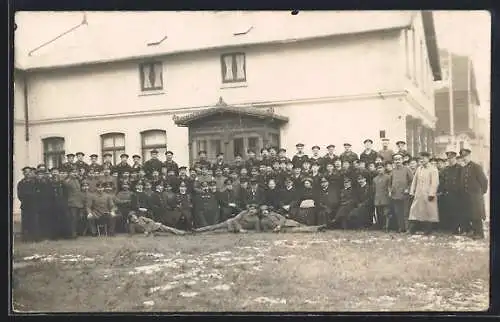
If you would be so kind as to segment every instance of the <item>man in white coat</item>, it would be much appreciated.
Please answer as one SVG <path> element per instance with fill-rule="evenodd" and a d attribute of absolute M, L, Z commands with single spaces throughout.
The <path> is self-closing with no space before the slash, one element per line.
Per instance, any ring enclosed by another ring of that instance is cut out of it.
<path fill-rule="evenodd" d="M 426 235 L 430 234 L 434 223 L 439 222 L 437 199 L 436 195 L 439 182 L 439 176 L 437 168 L 430 164 L 430 154 L 426 152 L 422 152 L 420 155 L 421 159 L 421 165 L 418 167 L 414 176 L 410 190 L 410 196 L 414 198 L 410 209 L 409 220 L 409 233 L 412 234 L 416 232 L 417 224 L 421 225 Z"/>

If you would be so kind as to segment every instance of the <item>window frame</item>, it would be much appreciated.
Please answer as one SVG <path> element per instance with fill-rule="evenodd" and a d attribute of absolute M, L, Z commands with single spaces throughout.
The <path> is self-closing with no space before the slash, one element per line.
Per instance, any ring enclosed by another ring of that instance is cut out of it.
<path fill-rule="evenodd" d="M 147 61 L 139 64 L 139 71 L 140 87 L 142 92 L 160 91 L 164 89 L 163 70 L 163 63 L 160 61 Z M 145 87 L 144 73 L 143 71 L 145 66 L 148 66 L 153 67 L 153 72 L 155 69 L 155 65 L 160 65 L 161 69 L 160 67 L 161 72 L 159 76 L 160 84 L 161 82 L 160 86 L 156 87 L 155 86 L 149 87 Z"/>
<path fill-rule="evenodd" d="M 42 139 L 42 146 L 44 165 L 45 163 L 48 167 L 49 166 L 49 162 L 48 161 L 50 157 L 59 157 L 59 162 L 53 166 L 57 168 L 59 167 L 64 163 L 65 155 L 65 137 L 53 136 L 53 137 L 49 137 Z M 62 150 L 52 151 L 48 151 L 47 147 L 51 141 L 56 142 L 54 141 L 58 140 L 62 141 Z"/>
<path fill-rule="evenodd" d="M 165 149 L 166 152 L 167 150 L 167 131 L 162 129 L 151 129 L 140 132 L 141 138 L 141 152 L 143 160 L 149 160 L 148 153 L 146 153 L 153 149 Z M 162 133 L 164 136 L 164 144 L 153 144 L 147 145 L 145 144 L 146 138 L 149 134 L 150 135 L 155 133 Z"/>
<path fill-rule="evenodd" d="M 101 156 L 103 161 L 104 159 L 104 154 L 107 153 L 111 153 L 113 158 L 112 162 L 113 164 L 117 164 L 120 160 L 119 161 L 119 156 L 115 158 L 115 152 L 119 151 L 123 151 L 123 153 L 126 153 L 126 137 L 125 133 L 119 132 L 111 132 L 103 134 L 100 135 L 101 143 Z M 109 137 L 113 137 L 113 147 L 105 147 L 104 144 L 105 139 Z M 117 146 L 116 143 L 118 135 L 123 137 L 123 146 Z"/>
<path fill-rule="evenodd" d="M 247 81 L 247 73 L 246 54 L 243 52 L 234 52 L 230 53 L 226 53 L 220 56 L 221 68 L 221 76 L 222 82 L 223 84 L 242 83 L 246 83 Z M 232 58 L 233 74 L 233 79 L 229 80 L 225 80 L 225 63 L 224 59 L 229 56 L 233 57 Z M 236 57 L 241 54 L 243 57 L 243 67 L 244 77 L 243 79 L 239 78 L 237 78 L 237 61 Z"/>

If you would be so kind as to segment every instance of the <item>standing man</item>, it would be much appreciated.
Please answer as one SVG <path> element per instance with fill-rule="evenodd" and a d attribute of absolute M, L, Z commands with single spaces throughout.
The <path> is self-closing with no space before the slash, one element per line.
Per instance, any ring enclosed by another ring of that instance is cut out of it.
<path fill-rule="evenodd" d="M 216 158 L 215 162 L 212 166 L 212 170 L 215 172 L 218 168 L 222 170 L 226 164 L 225 165 L 224 158 L 224 153 L 220 152 L 216 154 Z"/>
<path fill-rule="evenodd" d="M 318 209 L 316 221 L 316 225 L 325 225 L 333 219 L 338 209 L 340 201 L 340 190 L 337 189 L 337 187 L 331 187 L 329 182 L 326 177 L 321 177 L 319 185 L 321 185 L 317 192 L 318 196 Z"/>
<path fill-rule="evenodd" d="M 383 138 L 382 141 L 382 148 L 379 152 L 379 156 L 381 156 L 384 162 L 392 160 L 394 152 L 393 153 L 392 149 L 389 149 L 389 141 L 391 141 L 387 138 Z"/>
<path fill-rule="evenodd" d="M 463 203 L 465 212 L 468 220 L 470 220 L 472 230 L 470 236 L 475 239 L 484 239 L 483 225 L 482 221 L 486 219 L 484 200 L 484 195 L 487 191 L 488 187 L 488 180 L 481 166 L 471 160 L 471 150 L 467 149 L 463 149 L 459 152 L 465 162 L 461 172 L 461 186 L 463 190 L 464 203 Z"/>
<path fill-rule="evenodd" d="M 322 159 L 319 154 L 320 150 L 320 147 L 316 145 L 312 147 L 312 155 L 309 159 L 310 162 L 312 163 L 316 162 L 317 164 L 321 166 L 322 164 Z"/>
<path fill-rule="evenodd" d="M 403 166 L 403 156 L 399 154 L 395 154 L 393 157 L 394 163 L 394 167 L 392 171 L 390 186 L 391 205 L 398 224 L 398 233 L 406 232 L 408 227 L 409 203 L 409 193 L 413 178 L 413 172 L 407 167 Z"/>
<path fill-rule="evenodd" d="M 82 152 L 77 152 L 76 154 L 77 160 L 75 163 L 76 169 L 77 167 L 78 172 L 80 172 L 80 169 L 85 169 L 85 173 L 87 173 L 89 169 L 89 165 L 85 162 L 84 163 L 84 158 L 85 154 Z"/>
<path fill-rule="evenodd" d="M 374 141 L 370 139 L 366 139 L 363 143 L 364 143 L 365 149 L 360 155 L 359 157 L 360 161 L 366 162 L 365 163 L 365 164 L 369 163 L 374 162 L 378 155 L 372 148 L 373 142 Z"/>
<path fill-rule="evenodd" d="M 67 159 L 67 162 L 63 163 L 60 170 L 68 173 L 74 168 L 76 168 L 75 161 L 74 162 L 75 154 L 71 153 L 70 153 L 66 155 Z"/>
<path fill-rule="evenodd" d="M 132 172 L 139 172 L 142 168 L 143 167 L 141 161 L 141 156 L 135 154 L 132 156 L 133 162 L 133 163 L 131 167 L 132 168 Z"/>
<path fill-rule="evenodd" d="M 97 221 L 105 221 L 108 225 L 108 233 L 110 236 L 114 236 L 115 226 L 117 216 L 115 210 L 115 205 L 112 196 L 104 192 L 104 184 L 100 183 L 97 186 L 97 192 L 91 196 L 86 210 L 87 212 L 87 217 L 91 230 L 93 236 L 97 236 Z"/>
<path fill-rule="evenodd" d="M 351 150 L 352 146 L 350 143 L 344 143 L 344 147 L 345 151 L 340 155 L 340 158 L 342 162 L 349 162 L 351 165 L 355 160 L 359 160 L 358 155 Z"/>
<path fill-rule="evenodd" d="M 173 155 L 174 155 L 172 151 L 167 151 L 165 152 L 166 160 L 163 165 L 163 166 L 167 168 L 167 172 L 171 171 L 175 171 L 174 172 L 176 176 L 179 174 L 179 167 L 177 163 L 173 160 Z"/>
<path fill-rule="evenodd" d="M 64 181 L 64 186 L 67 198 L 67 207 L 68 205 L 65 221 L 64 219 L 63 227 L 65 237 L 73 238 L 77 237 L 78 222 L 82 215 L 83 207 L 83 201 L 80 180 L 78 180 L 78 173 L 76 169 L 73 169 L 68 177 Z"/>
<path fill-rule="evenodd" d="M 302 166 L 305 160 L 308 160 L 308 156 L 303 152 L 304 146 L 304 144 L 302 143 L 297 143 L 296 145 L 297 153 L 293 156 L 292 161 L 293 165 L 302 168 Z"/>
<path fill-rule="evenodd" d="M 198 152 L 198 157 L 199 157 L 198 161 L 194 162 L 193 167 L 196 168 L 198 167 L 201 168 L 204 166 L 206 166 L 208 170 L 209 169 L 211 168 L 211 164 L 210 163 L 207 159 L 207 155 L 206 151 L 202 150 Z"/>
<path fill-rule="evenodd" d="M 391 176 L 385 173 L 385 168 L 380 164 L 377 168 L 377 175 L 373 179 L 374 199 L 374 203 L 376 214 L 376 222 L 377 228 L 386 230 L 384 232 L 388 232 L 389 228 L 391 211 L 390 210 L 391 180 Z"/>
<path fill-rule="evenodd" d="M 406 143 L 403 141 L 397 141 L 396 143 L 397 149 L 396 153 L 402 155 L 404 160 L 405 157 L 411 157 L 407 150 L 406 149 Z"/>
<path fill-rule="evenodd" d="M 109 169 L 110 171 L 110 172 L 114 171 L 114 166 L 112 162 L 112 157 L 113 157 L 111 153 L 104 153 L 103 156 L 103 161 L 102 166 L 103 170 L 105 169 Z"/>
<path fill-rule="evenodd" d="M 470 224 L 465 215 L 462 203 L 460 179 L 461 171 L 461 167 L 457 162 L 457 153 L 453 151 L 448 151 L 446 155 L 448 159 L 448 165 L 442 172 L 443 181 L 440 181 L 440 189 L 442 193 L 443 205 L 442 210 L 439 214 L 441 223 L 442 222 L 445 229 L 455 234 L 459 234 L 470 231 Z"/>
<path fill-rule="evenodd" d="M 154 148 L 150 153 L 151 157 L 149 160 L 144 163 L 143 169 L 144 169 L 147 176 L 151 176 L 154 171 L 161 172 L 162 164 L 162 163 L 158 158 L 158 151 Z"/>
<path fill-rule="evenodd" d="M 120 155 L 120 163 L 116 165 L 114 171 L 118 172 L 119 176 L 121 177 L 124 172 L 128 172 L 130 173 L 132 169 L 131 168 L 128 162 L 129 155 L 125 153 L 124 153 Z"/>
<path fill-rule="evenodd" d="M 414 197 L 410 210 L 409 219 L 410 223 L 409 228 L 410 235 L 415 232 L 417 223 L 422 224 L 424 231 L 426 235 L 430 234 L 434 223 L 439 222 L 437 199 L 437 191 L 439 183 L 439 177 L 438 170 L 430 164 L 430 154 L 427 152 L 421 152 L 420 154 L 422 166 L 418 167 L 412 182 L 410 190 L 410 195 Z"/>
<path fill-rule="evenodd" d="M 232 179 L 228 178 L 224 180 L 225 188 L 221 191 L 217 192 L 217 197 L 220 208 L 220 221 L 222 222 L 235 215 L 239 213 L 241 209 L 238 204 L 238 196 L 233 189 L 233 184 Z"/>
<path fill-rule="evenodd" d="M 90 172 L 91 168 L 94 172 L 101 172 L 102 170 L 102 166 L 97 162 L 98 158 L 98 155 L 96 154 L 91 154 L 90 157 L 91 162 L 90 163 L 88 168 Z"/>
<path fill-rule="evenodd" d="M 335 153 L 335 145 L 331 144 L 327 146 L 327 151 L 329 151 L 325 155 L 322 160 L 322 166 L 321 171 L 324 173 L 326 171 L 326 167 L 329 163 L 333 164 L 338 157 L 337 156 Z"/>
<path fill-rule="evenodd" d="M 17 195 L 21 203 L 21 225 L 22 239 L 25 241 L 36 240 L 39 236 L 39 217 L 37 211 L 37 203 L 36 184 L 34 176 L 34 170 L 30 167 L 25 167 L 22 169 L 24 177 L 17 185 Z"/>

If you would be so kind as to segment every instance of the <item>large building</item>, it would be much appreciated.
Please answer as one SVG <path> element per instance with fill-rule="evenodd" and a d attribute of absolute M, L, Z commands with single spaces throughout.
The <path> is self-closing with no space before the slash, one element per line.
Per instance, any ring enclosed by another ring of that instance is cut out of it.
<path fill-rule="evenodd" d="M 294 17 L 288 12 L 214 12 L 88 13 L 83 18 L 72 16 L 73 22 L 49 39 L 41 39 L 31 48 L 16 48 L 15 93 L 14 184 L 20 179 L 22 166 L 44 162 L 50 166 L 60 165 L 66 153 L 81 151 L 87 154 L 110 152 L 116 157 L 121 153 L 141 153 L 146 160 L 151 149 L 172 150 L 179 164 L 187 164 L 195 158 L 200 149 L 206 150 L 212 159 L 220 150 L 229 158 L 250 148 L 258 149 L 269 144 L 281 145 L 292 154 L 296 143 L 301 142 L 307 146 L 335 144 L 340 154 L 343 142 L 351 142 L 356 152 L 360 152 L 364 138 L 372 138 L 377 148 L 381 137 L 407 141 L 411 153 L 433 149 L 435 121 L 433 81 L 441 78 L 432 13 L 418 11 L 354 12 L 302 12 Z M 16 15 L 19 33 L 24 29 L 21 17 Z M 61 13 L 50 13 L 51 22 Z M 36 16 L 41 26 L 44 17 Z"/>
<path fill-rule="evenodd" d="M 457 151 L 463 148 L 468 148 L 474 151 L 473 155 L 475 160 L 481 163 L 483 167 L 488 168 L 489 158 L 489 126 L 487 120 L 479 117 L 478 112 L 480 105 L 479 97 L 476 85 L 475 72 L 472 61 L 469 56 L 459 55 L 442 48 L 439 52 L 442 70 L 442 80 L 435 83 L 435 107 L 437 119 L 436 128 L 436 153 L 441 154 L 449 150 L 453 150 Z"/>

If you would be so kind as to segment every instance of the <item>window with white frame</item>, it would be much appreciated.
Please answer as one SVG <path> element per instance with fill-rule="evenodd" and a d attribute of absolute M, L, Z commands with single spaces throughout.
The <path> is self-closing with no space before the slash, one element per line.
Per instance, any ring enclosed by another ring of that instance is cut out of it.
<path fill-rule="evenodd" d="M 221 65 L 222 79 L 223 83 L 227 83 L 246 82 L 246 59 L 244 53 L 232 53 L 221 55 Z"/>
<path fill-rule="evenodd" d="M 125 153 L 125 134 L 121 133 L 109 133 L 101 135 L 101 144 L 102 150 L 101 148 L 102 155 L 109 153 L 112 155 L 112 160 L 113 164 L 117 164 L 120 160 L 120 155 Z"/>
<path fill-rule="evenodd" d="M 148 160 L 150 157 L 150 153 L 153 149 L 158 151 L 159 158 L 163 158 L 167 149 L 166 138 L 166 130 L 160 130 L 154 129 L 156 130 L 149 130 L 141 132 L 142 152 L 142 156 L 143 160 Z"/>
<path fill-rule="evenodd" d="M 44 162 L 48 169 L 55 167 L 59 167 L 63 164 L 65 156 L 65 139 L 62 137 L 51 137 L 42 139 L 43 148 L 43 152 Z"/>
<path fill-rule="evenodd" d="M 143 63 L 139 65 L 140 78 L 141 84 L 141 90 L 146 91 L 163 90 L 163 68 L 161 62 L 146 62 L 148 63 Z"/>

